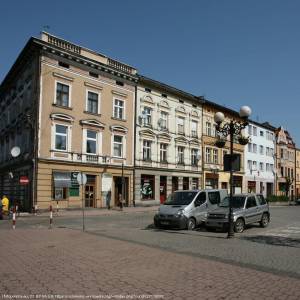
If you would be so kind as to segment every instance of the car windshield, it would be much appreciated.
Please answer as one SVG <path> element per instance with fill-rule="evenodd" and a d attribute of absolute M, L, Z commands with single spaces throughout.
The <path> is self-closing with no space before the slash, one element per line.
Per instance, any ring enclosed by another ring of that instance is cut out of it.
<path fill-rule="evenodd" d="M 233 196 L 232 201 L 232 207 L 235 208 L 243 208 L 244 206 L 246 197 L 244 196 Z M 230 197 L 225 197 L 227 198 L 224 198 L 222 202 L 221 202 L 219 206 L 222 207 L 229 207 L 229 201 Z"/>
<path fill-rule="evenodd" d="M 175 192 L 168 196 L 168 197 L 164 204 L 167 205 L 186 205 L 190 204 L 198 192 L 196 191 L 192 191 L 188 192 Z"/>

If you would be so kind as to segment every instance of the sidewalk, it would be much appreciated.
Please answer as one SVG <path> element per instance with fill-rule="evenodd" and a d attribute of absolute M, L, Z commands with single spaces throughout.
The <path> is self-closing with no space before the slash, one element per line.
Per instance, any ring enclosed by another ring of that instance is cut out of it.
<path fill-rule="evenodd" d="M 131 206 L 129 207 L 124 207 L 121 211 L 119 207 L 115 207 L 110 209 L 104 208 L 86 208 L 85 207 L 84 212 L 86 216 L 95 216 L 120 214 L 133 213 L 151 212 L 155 212 L 158 211 L 159 206 L 148 206 L 150 207 L 142 206 L 137 206 L 135 207 Z M 65 217 L 66 216 L 81 216 L 82 214 L 82 209 L 59 209 L 57 213 L 56 208 L 57 207 L 53 207 L 53 213 L 56 215 Z M 44 216 L 49 215 L 49 211 L 42 211 L 44 212 L 39 212 L 38 211 L 37 216 Z M 31 216 L 34 214 L 21 214 L 22 217 Z"/>
<path fill-rule="evenodd" d="M 28 299 L 176 299 L 210 299 L 214 300 L 241 299 L 265 299 L 279 300 L 300 299 L 300 280 L 295 278 L 273 274 L 219 262 L 131 243 L 66 229 L 20 229 L 15 231 L 9 230 L 0 230 L 0 239 L 7 241 L 0 246 L 0 263 L 1 267 L 0 296 L 4 299 L 12 299 L 18 295 Z"/>

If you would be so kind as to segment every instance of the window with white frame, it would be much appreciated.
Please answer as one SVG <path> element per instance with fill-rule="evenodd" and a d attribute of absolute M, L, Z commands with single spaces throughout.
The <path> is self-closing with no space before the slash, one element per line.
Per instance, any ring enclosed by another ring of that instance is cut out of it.
<path fill-rule="evenodd" d="M 250 160 L 247 161 L 248 167 L 249 168 L 247 169 L 252 170 L 252 161 Z"/>
<path fill-rule="evenodd" d="M 193 120 L 191 123 L 191 133 L 192 137 L 197 137 L 198 135 L 197 130 L 198 126 L 198 122 Z"/>
<path fill-rule="evenodd" d="M 266 147 L 266 156 L 270 156 L 270 148 L 268 147 Z"/>
<path fill-rule="evenodd" d="M 206 163 L 211 163 L 211 148 L 206 148 L 206 152 L 205 150 L 206 154 Z"/>
<path fill-rule="evenodd" d="M 97 154 L 97 132 L 95 131 L 90 130 L 86 130 L 86 153 L 91 154 Z"/>
<path fill-rule="evenodd" d="M 248 152 L 252 152 L 252 143 L 248 143 Z"/>
<path fill-rule="evenodd" d="M 55 124 L 55 150 L 66 151 L 67 151 L 68 147 L 68 126 L 57 124 Z"/>
<path fill-rule="evenodd" d="M 179 134 L 184 134 L 184 123 L 185 119 L 182 117 L 177 117 L 177 129 Z"/>
<path fill-rule="evenodd" d="M 213 162 L 214 164 L 218 164 L 218 150 L 217 149 L 213 149 Z"/>
<path fill-rule="evenodd" d="M 252 135 L 252 125 L 249 125 L 248 128 L 248 134 L 251 135 Z"/>
<path fill-rule="evenodd" d="M 178 146 L 178 164 L 182 164 L 183 166 L 184 162 L 184 152 L 185 148 L 181 146 Z"/>
<path fill-rule="evenodd" d="M 257 170 L 257 161 L 253 161 L 252 164 L 252 170 Z"/>
<path fill-rule="evenodd" d="M 87 112 L 97 114 L 100 112 L 99 109 L 99 95 L 96 93 L 89 91 L 88 90 L 87 97 L 87 105 L 86 110 L 87 108 Z"/>
<path fill-rule="evenodd" d="M 260 131 L 260 136 L 263 137 L 264 135 L 264 133 L 261 129 Z"/>
<path fill-rule="evenodd" d="M 119 119 L 125 119 L 124 106 L 124 101 L 119 99 L 114 99 L 114 110 L 113 117 Z"/>
<path fill-rule="evenodd" d="M 253 126 L 253 135 L 256 136 L 257 136 L 257 127 Z"/>
<path fill-rule="evenodd" d="M 210 122 L 206 122 L 206 135 L 211 136 L 212 135 L 212 131 L 211 124 Z"/>
<path fill-rule="evenodd" d="M 255 144 L 253 144 L 253 153 L 257 153 L 257 145 Z"/>
<path fill-rule="evenodd" d="M 70 88 L 69 85 L 63 84 L 59 82 L 57 82 L 56 85 L 56 105 L 62 106 L 65 107 L 69 107 L 69 92 Z"/>
<path fill-rule="evenodd" d="M 262 162 L 260 162 L 259 169 L 260 171 L 264 171 L 264 163 Z"/>
<path fill-rule="evenodd" d="M 264 148 L 261 144 L 259 148 L 260 150 L 259 151 L 262 156 L 264 153 Z"/>
<path fill-rule="evenodd" d="M 196 149 L 191 149 L 191 165 L 193 166 L 197 166 L 198 164 L 198 150 Z"/>
<path fill-rule="evenodd" d="M 113 155 L 116 157 L 123 157 L 123 139 L 124 137 L 120 135 L 114 135 L 113 140 Z"/>
<path fill-rule="evenodd" d="M 163 143 L 161 143 L 160 146 L 160 162 L 167 162 L 167 144 Z"/>
<path fill-rule="evenodd" d="M 269 172 L 270 170 L 270 164 L 268 163 L 266 163 L 266 171 Z"/>
<path fill-rule="evenodd" d="M 147 140 L 144 140 L 143 143 L 143 160 L 151 160 L 151 141 Z"/>
<path fill-rule="evenodd" d="M 148 107 L 144 107 L 144 126 L 152 126 L 152 109 Z"/>
<path fill-rule="evenodd" d="M 160 116 L 161 117 L 160 120 L 160 127 L 163 131 L 164 130 L 168 129 L 168 113 L 163 111 L 161 111 Z"/>

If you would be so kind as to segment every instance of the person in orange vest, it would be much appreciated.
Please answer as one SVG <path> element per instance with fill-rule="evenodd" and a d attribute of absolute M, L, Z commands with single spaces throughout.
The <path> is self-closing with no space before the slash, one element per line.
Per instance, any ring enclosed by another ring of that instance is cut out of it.
<path fill-rule="evenodd" d="M 1 203 L 2 203 L 2 213 L 8 215 L 9 213 L 9 199 L 5 196 L 7 195 L 3 195 Z"/>

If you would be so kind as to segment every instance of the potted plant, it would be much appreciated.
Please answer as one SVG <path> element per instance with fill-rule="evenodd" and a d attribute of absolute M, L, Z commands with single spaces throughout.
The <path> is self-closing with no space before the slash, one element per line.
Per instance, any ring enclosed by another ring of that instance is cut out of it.
<path fill-rule="evenodd" d="M 223 148 L 224 147 L 226 143 L 226 139 L 219 137 L 215 143 L 215 147 L 216 146 L 219 148 Z"/>
<path fill-rule="evenodd" d="M 249 137 L 240 135 L 238 138 L 238 140 L 239 144 L 243 145 L 247 145 L 249 142 Z"/>

